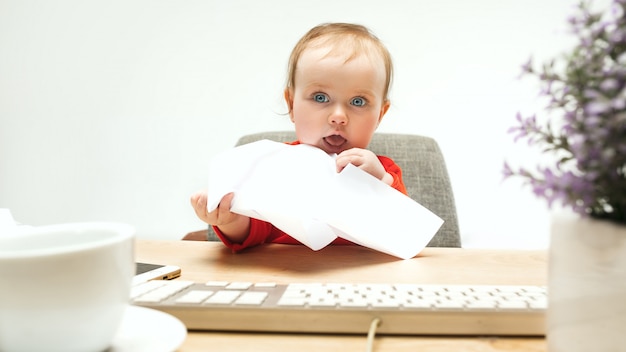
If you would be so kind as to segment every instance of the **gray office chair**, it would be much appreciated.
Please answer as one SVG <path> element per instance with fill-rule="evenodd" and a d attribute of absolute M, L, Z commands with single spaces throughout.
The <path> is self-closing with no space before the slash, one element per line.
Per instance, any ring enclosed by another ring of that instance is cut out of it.
<path fill-rule="evenodd" d="M 413 199 L 427 208 L 444 220 L 444 224 L 428 244 L 429 247 L 461 247 L 461 241 L 455 202 L 449 177 L 443 156 L 439 147 L 435 140 L 429 137 L 405 134 L 375 133 L 368 149 L 378 155 L 388 156 L 400 166 L 403 172 L 403 179 L 409 195 Z M 288 142 L 296 140 L 295 132 L 285 131 L 272 131 L 246 135 L 240 138 L 236 145 L 241 145 L 264 139 L 280 142 Z M 188 234 L 182 239 L 220 241 L 210 226 L 208 230 L 197 231 Z"/>

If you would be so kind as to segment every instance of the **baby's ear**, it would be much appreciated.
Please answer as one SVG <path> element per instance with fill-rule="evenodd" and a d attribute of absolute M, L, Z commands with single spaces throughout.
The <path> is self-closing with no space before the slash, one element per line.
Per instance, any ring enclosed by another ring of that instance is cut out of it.
<path fill-rule="evenodd" d="M 292 122 L 293 120 L 293 90 L 290 88 L 286 88 L 284 91 L 284 97 L 286 104 L 288 108 L 288 114 L 290 115 Z"/>
<path fill-rule="evenodd" d="M 390 107 L 390 102 L 389 100 L 385 100 L 382 105 L 381 108 L 379 115 L 378 122 L 379 125 L 385 115 L 386 114 Z"/>

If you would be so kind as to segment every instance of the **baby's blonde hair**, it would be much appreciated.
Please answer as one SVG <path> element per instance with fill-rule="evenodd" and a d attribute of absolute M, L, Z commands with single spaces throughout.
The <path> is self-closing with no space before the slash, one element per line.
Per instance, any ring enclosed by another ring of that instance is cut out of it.
<path fill-rule="evenodd" d="M 299 59 L 304 51 L 308 48 L 313 47 L 330 47 L 329 55 L 339 50 L 352 53 L 345 60 L 348 61 L 359 55 L 364 54 L 368 56 L 377 55 L 383 60 L 386 72 L 386 80 L 383 95 L 384 101 L 387 101 L 392 78 L 393 68 L 391 56 L 384 44 L 366 27 L 358 24 L 342 23 L 325 23 L 317 26 L 308 31 L 298 42 L 292 51 L 288 64 L 288 71 L 286 89 L 293 89 L 295 86 L 295 73 Z"/>

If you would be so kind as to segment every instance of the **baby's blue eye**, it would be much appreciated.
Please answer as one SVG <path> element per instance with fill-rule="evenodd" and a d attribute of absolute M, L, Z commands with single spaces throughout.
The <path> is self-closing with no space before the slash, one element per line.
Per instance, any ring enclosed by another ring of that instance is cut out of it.
<path fill-rule="evenodd" d="M 323 103 L 328 102 L 329 100 L 328 96 L 324 94 L 320 93 L 318 93 L 314 95 L 313 98 L 316 102 Z"/>
<path fill-rule="evenodd" d="M 355 106 L 364 106 L 366 103 L 365 99 L 360 97 L 356 97 L 352 99 L 351 104 Z"/>

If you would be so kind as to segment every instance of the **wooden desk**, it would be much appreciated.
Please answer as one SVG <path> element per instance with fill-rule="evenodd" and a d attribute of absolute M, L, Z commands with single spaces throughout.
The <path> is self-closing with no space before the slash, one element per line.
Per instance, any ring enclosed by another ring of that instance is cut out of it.
<path fill-rule="evenodd" d="M 137 240 L 137 261 L 176 265 L 182 268 L 182 279 L 202 282 L 212 280 L 288 283 L 293 282 L 360 282 L 466 284 L 518 284 L 547 285 L 547 252 L 541 251 L 487 250 L 448 248 L 427 248 L 417 257 L 410 260 L 402 260 L 379 252 L 356 246 L 329 246 L 315 253 L 304 246 L 279 245 L 275 244 L 262 246 L 237 254 L 232 253 L 220 243 L 197 241 L 169 241 Z M 257 333 L 191 332 L 179 352 L 205 351 L 365 351 L 366 337 L 359 335 L 325 335 Z M 388 336 L 378 336 L 374 344 L 374 351 L 454 351 L 517 351 L 521 352 L 546 351 L 547 347 L 543 338 Z"/>

